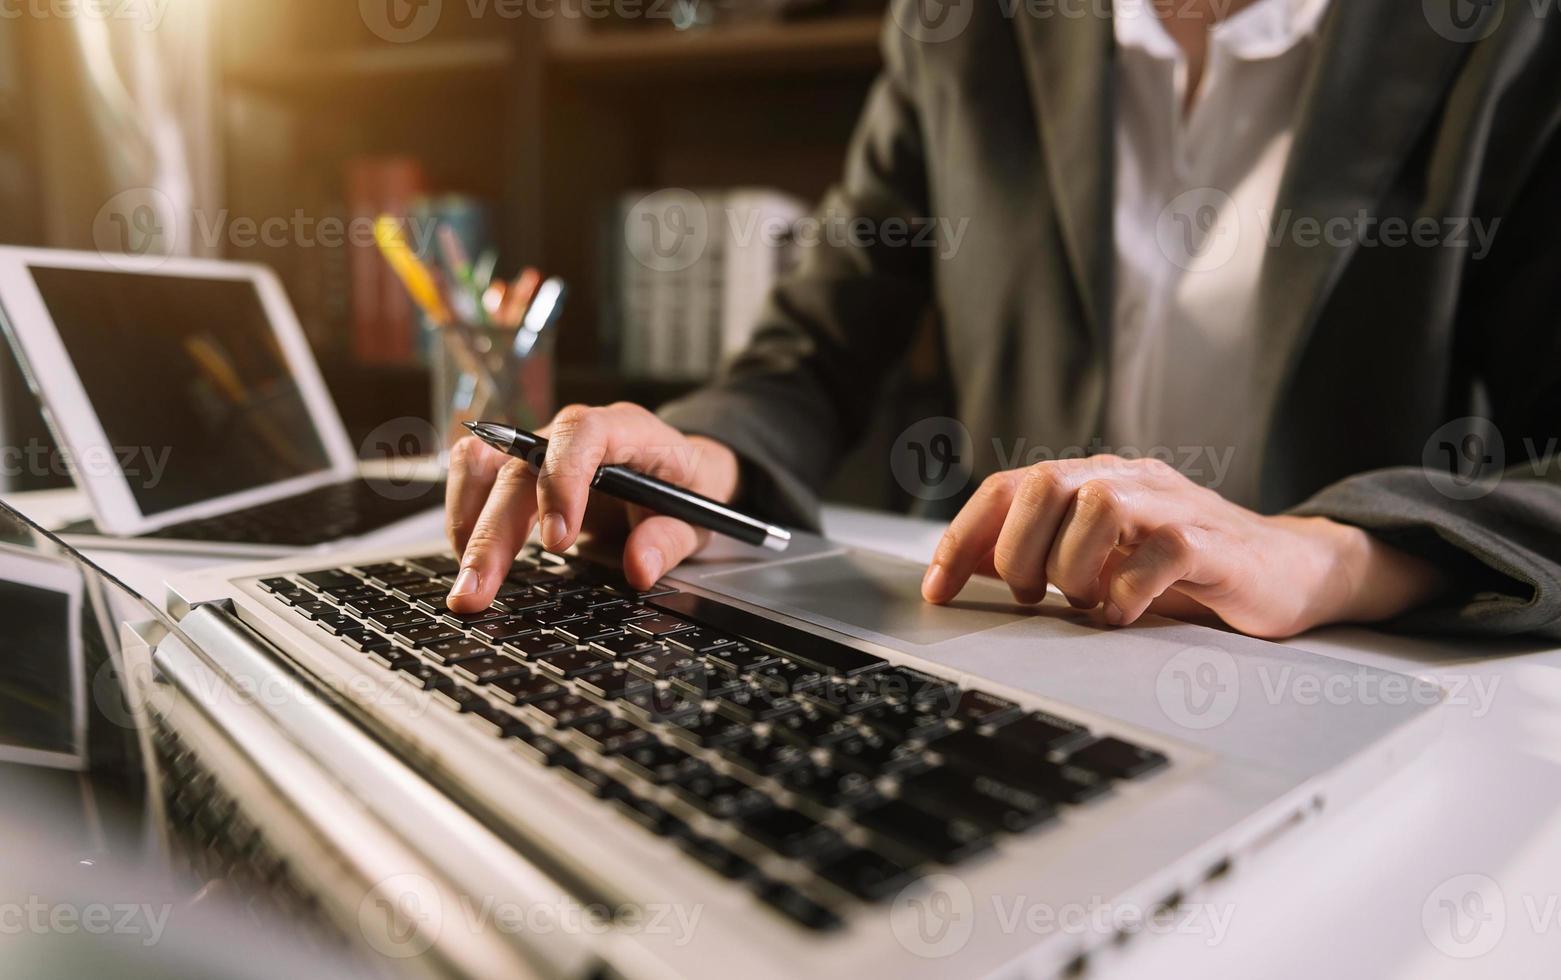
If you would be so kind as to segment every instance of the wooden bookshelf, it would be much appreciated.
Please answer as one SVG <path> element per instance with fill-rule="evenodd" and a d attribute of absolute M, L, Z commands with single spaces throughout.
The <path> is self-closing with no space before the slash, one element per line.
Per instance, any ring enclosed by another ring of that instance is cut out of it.
<path fill-rule="evenodd" d="M 255 59 L 226 66 L 222 77 L 228 86 L 260 92 L 312 97 L 325 90 L 348 88 L 396 89 L 412 86 L 434 85 L 450 88 L 473 84 L 492 84 L 504 80 L 514 65 L 514 45 L 502 39 L 468 39 L 356 50 L 305 52 Z"/>

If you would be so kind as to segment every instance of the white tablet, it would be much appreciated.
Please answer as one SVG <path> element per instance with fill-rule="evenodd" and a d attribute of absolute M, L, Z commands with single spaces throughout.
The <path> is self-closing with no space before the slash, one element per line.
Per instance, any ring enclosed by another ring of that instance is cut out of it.
<path fill-rule="evenodd" d="M 86 769 L 86 729 L 85 674 L 83 644 L 83 580 L 81 570 L 69 560 L 48 558 L 10 545 L 0 545 L 0 617 L 7 625 L 0 633 L 0 761 L 75 770 Z"/>
<path fill-rule="evenodd" d="M 352 479 L 356 457 L 293 311 L 275 274 L 261 266 L 211 261 L 38 250 L 0 248 L 0 315 L 78 485 L 89 497 L 100 532 L 134 536 L 188 520 L 210 517 Z"/>

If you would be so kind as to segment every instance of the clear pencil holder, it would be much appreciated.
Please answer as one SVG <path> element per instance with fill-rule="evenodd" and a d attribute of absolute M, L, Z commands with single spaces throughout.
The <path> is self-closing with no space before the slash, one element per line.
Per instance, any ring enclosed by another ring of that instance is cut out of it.
<path fill-rule="evenodd" d="M 553 345 L 550 335 L 545 334 L 523 360 L 512 357 L 515 330 L 482 325 L 428 326 L 432 377 L 432 422 L 442 439 L 442 454 L 446 456 L 455 442 L 468 434 L 461 424 L 470 421 L 497 421 L 532 431 L 549 421 L 554 409 Z"/>

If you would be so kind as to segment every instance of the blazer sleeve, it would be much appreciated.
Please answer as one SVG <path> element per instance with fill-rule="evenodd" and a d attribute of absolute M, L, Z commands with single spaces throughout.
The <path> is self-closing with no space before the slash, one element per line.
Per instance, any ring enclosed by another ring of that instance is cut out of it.
<path fill-rule="evenodd" d="M 817 529 L 818 495 L 838 461 L 863 434 L 888 371 L 903 358 L 930 303 L 930 250 L 906 245 L 931 217 L 922 131 L 914 99 L 915 45 L 887 19 L 882 47 L 886 65 L 873 85 L 850 146 L 842 179 L 823 199 L 802 240 L 797 268 L 772 290 L 750 345 L 725 366 L 714 383 L 660 409 L 661 417 L 685 433 L 707 435 L 733 448 L 743 463 L 743 504 L 780 522 Z M 865 235 L 850 232 L 853 227 L 873 229 Z"/>
<path fill-rule="evenodd" d="M 1506 209 L 1492 250 L 1469 266 L 1457 321 L 1457 360 L 1470 365 L 1489 404 L 1480 414 L 1487 434 L 1466 451 L 1484 469 L 1473 482 L 1413 467 L 1358 474 L 1324 489 L 1293 512 L 1325 516 L 1366 529 L 1402 549 L 1432 561 L 1446 571 L 1454 586 L 1442 600 L 1403 617 L 1396 625 L 1406 629 L 1493 635 L 1529 633 L 1561 639 L 1561 387 L 1561 193 L 1555 174 L 1561 165 L 1561 139 L 1552 133 L 1548 149 L 1541 153 L 1528 182 Z"/>

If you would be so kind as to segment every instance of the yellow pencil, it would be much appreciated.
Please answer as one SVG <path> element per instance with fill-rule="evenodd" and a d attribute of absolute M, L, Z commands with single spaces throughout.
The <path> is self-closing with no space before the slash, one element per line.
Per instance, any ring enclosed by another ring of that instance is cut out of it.
<path fill-rule="evenodd" d="M 375 239 L 382 253 L 393 270 L 401 280 L 413 300 L 435 324 L 442 327 L 450 325 L 453 318 L 431 272 L 406 243 L 398 219 L 382 215 L 375 223 Z"/>

